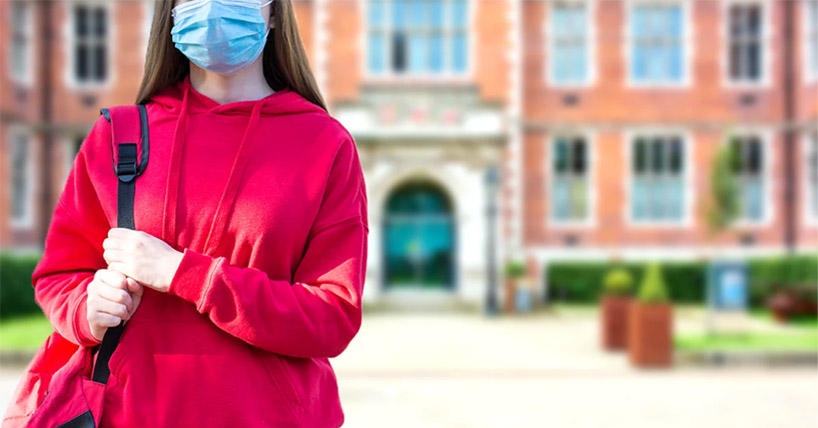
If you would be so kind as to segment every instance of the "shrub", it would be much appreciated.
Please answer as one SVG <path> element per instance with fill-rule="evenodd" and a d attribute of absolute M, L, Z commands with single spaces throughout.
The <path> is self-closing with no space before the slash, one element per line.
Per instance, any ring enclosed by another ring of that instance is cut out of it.
<path fill-rule="evenodd" d="M 519 278 L 525 276 L 527 272 L 527 266 L 523 261 L 513 260 L 506 263 L 504 269 L 505 276 L 511 278 Z"/>
<path fill-rule="evenodd" d="M 20 254 L 3 251 L 0 255 L 0 318 L 6 319 L 10 317 L 35 313 L 42 311 L 34 299 L 34 291 L 31 281 L 33 271 L 42 256 L 38 253 L 32 254 Z"/>
<path fill-rule="evenodd" d="M 631 294 L 633 283 L 633 278 L 629 270 L 622 267 L 618 267 L 610 270 L 606 273 L 603 284 L 604 293 L 615 295 L 624 296 Z"/>
<path fill-rule="evenodd" d="M 669 299 L 667 289 L 663 279 L 660 264 L 656 262 L 652 262 L 647 265 L 638 294 L 639 301 L 647 303 L 658 303 L 667 302 Z"/>

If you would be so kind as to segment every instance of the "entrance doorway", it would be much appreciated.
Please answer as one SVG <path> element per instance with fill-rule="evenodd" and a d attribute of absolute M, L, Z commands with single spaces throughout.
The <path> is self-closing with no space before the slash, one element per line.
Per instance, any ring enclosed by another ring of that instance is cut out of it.
<path fill-rule="evenodd" d="M 452 202 L 443 190 L 432 182 L 410 182 L 397 187 L 387 198 L 384 220 L 385 278 L 385 285 L 388 290 L 403 289 L 454 290 L 455 256 L 455 225 Z"/>

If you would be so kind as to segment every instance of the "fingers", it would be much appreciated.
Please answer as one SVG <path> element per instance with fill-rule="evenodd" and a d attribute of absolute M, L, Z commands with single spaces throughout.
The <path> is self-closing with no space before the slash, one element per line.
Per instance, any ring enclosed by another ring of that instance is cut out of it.
<path fill-rule="evenodd" d="M 100 281 L 112 287 L 117 288 L 123 290 L 127 290 L 126 276 L 120 272 L 108 269 L 101 269 L 96 272 L 95 277 L 95 281 Z"/>
<path fill-rule="evenodd" d="M 106 300 L 116 303 L 124 304 L 128 309 L 130 311 L 133 305 L 133 300 L 128 291 L 112 287 L 102 282 L 98 282 L 89 284 L 89 288 L 94 287 L 90 292 Z"/>
<path fill-rule="evenodd" d="M 92 326 L 109 327 L 114 327 L 118 326 L 122 322 L 121 318 L 107 313 L 99 312 L 94 312 L 88 316 L 88 320 Z M 97 339 L 102 339 L 101 337 L 97 337 Z"/>
<path fill-rule="evenodd" d="M 105 297 L 95 293 L 89 293 L 87 301 L 87 305 L 96 312 L 100 312 L 112 315 L 124 320 L 129 319 L 129 308 L 126 304 L 106 299 Z"/>

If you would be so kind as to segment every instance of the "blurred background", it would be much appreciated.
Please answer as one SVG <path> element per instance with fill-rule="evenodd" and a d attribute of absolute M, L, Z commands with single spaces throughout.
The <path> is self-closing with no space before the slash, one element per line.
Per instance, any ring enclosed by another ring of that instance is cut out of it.
<path fill-rule="evenodd" d="M 818 323 L 815 316 L 818 281 L 818 0 L 293 0 L 302 39 L 331 114 L 342 122 L 355 138 L 366 177 L 371 226 L 362 329 L 345 353 L 334 359 L 348 426 L 511 427 L 570 426 L 818 426 Z M 30 276 L 41 254 L 50 218 L 76 153 L 103 107 L 133 103 L 141 78 L 154 1 L 4 1 L 0 1 L 0 247 L 0 404 L 4 409 L 25 365 L 52 330 L 34 300 Z"/>

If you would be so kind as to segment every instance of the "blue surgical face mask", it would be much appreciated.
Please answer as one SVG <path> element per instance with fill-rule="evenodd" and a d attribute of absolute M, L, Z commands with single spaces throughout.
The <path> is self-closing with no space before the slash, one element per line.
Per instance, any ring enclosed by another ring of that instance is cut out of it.
<path fill-rule="evenodd" d="M 193 0 L 174 7 L 172 11 L 174 22 L 171 32 L 175 47 L 194 63 L 206 70 L 220 74 L 233 74 L 252 64 L 263 51 L 269 30 L 259 9 L 273 2 L 271 0 L 262 4 L 257 0 Z"/>

